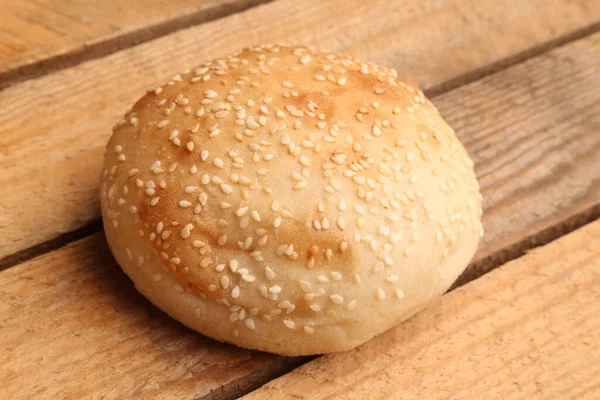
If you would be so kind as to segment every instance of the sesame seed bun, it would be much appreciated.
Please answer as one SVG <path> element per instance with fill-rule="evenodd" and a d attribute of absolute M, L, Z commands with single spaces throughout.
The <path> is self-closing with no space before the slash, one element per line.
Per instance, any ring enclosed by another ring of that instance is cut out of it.
<path fill-rule="evenodd" d="M 149 90 L 117 124 L 106 149 L 101 184 L 102 213 L 107 240 L 119 264 L 135 283 L 140 292 L 175 319 L 211 338 L 249 348 L 287 355 L 304 355 L 342 351 L 355 347 L 413 315 L 449 288 L 473 257 L 481 232 L 481 197 L 469 155 L 427 98 L 415 87 L 397 79 L 395 71 L 349 57 L 307 48 L 278 45 L 250 48 L 181 73 L 166 84 Z"/>

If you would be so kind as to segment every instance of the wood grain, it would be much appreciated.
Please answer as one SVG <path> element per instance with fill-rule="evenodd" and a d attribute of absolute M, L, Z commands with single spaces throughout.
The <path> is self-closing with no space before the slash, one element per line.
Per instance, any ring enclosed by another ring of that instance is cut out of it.
<path fill-rule="evenodd" d="M 430 399 L 600 399 L 600 220 L 584 227 L 526 255 L 444 296 L 438 304 L 353 351 L 321 357 L 264 386 L 243 399 Z"/>
<path fill-rule="evenodd" d="M 107 398 L 128 397 L 171 398 L 210 398 L 218 393 L 234 397 L 293 367 L 302 361 L 248 352 L 201 338 L 155 310 L 135 293 L 129 282 L 119 273 L 100 234 L 97 234 L 0 273 L 0 316 L 0 382 L 14 395 L 69 393 L 80 394 L 87 390 Z M 579 215 L 599 202 L 597 176 L 600 170 L 597 157 L 600 139 L 600 98 L 597 69 L 600 52 L 599 34 L 543 55 L 440 97 L 438 103 L 451 120 L 461 125 L 461 132 L 473 148 L 480 174 L 487 206 L 485 244 L 477 255 L 476 262 L 492 257 L 509 243 L 519 243 L 528 235 L 536 235 L 534 228 L 544 229 L 547 224 L 559 223 L 570 215 Z M 557 204 L 551 194 L 559 189 L 555 184 L 567 188 Z M 516 174 L 519 178 L 496 177 L 502 170 Z M 435 325 L 422 325 L 411 332 L 426 331 Z M 43 356 L 50 357 L 42 368 L 36 363 Z M 80 388 L 77 383 L 80 376 L 90 381 Z M 553 204 L 538 200 L 545 193 Z M 535 222 L 532 227 L 525 225 L 538 218 L 546 222 Z M 501 170 L 487 166 L 508 164 Z M 25 385 L 25 381 L 35 381 L 33 388 Z M 529 157 L 527 150 L 541 152 Z M 555 152 L 562 161 L 555 164 Z M 440 313 L 437 306 L 428 313 Z M 526 106 L 515 104 L 527 100 Z M 454 106 L 462 102 L 469 107 Z M 529 192 L 529 186 L 538 188 Z"/>
<path fill-rule="evenodd" d="M 103 147 L 110 133 L 113 122 L 146 88 L 185 68 L 242 46 L 268 41 L 282 41 L 310 44 L 341 51 L 396 67 L 401 75 L 427 88 L 438 88 L 446 82 L 458 82 L 467 75 L 474 76 L 509 59 L 518 60 L 520 56 L 595 25 L 600 19 L 600 0 L 553 0 L 551 8 L 546 0 L 457 0 L 453 1 L 423 0 L 390 1 L 334 0 L 281 0 L 192 28 L 86 63 L 10 87 L 0 92 L 0 255 L 3 265 L 12 264 L 24 254 L 28 257 L 36 248 L 7 259 L 9 255 L 25 250 L 82 227 L 100 217 L 97 189 Z"/>
<path fill-rule="evenodd" d="M 138 294 L 113 260 L 102 234 L 96 234 L 66 247 L 0 273 L 0 366 L 1 398 L 10 399 L 70 398 L 141 399 L 171 398 L 186 399 L 214 399 L 231 398 L 248 391 L 298 365 L 303 359 L 282 358 L 259 352 L 253 352 L 216 342 L 194 333 L 163 314 Z"/>
<path fill-rule="evenodd" d="M 149 40 L 177 30 L 230 14 L 264 2 L 269 0 L 129 0 L 125 2 L 116 0 L 3 0 L 0 4 L 2 11 L 2 26 L 0 30 L 0 88 L 16 81 L 41 75 L 50 71 L 72 65 L 83 60 L 99 57 L 129 46 Z"/>

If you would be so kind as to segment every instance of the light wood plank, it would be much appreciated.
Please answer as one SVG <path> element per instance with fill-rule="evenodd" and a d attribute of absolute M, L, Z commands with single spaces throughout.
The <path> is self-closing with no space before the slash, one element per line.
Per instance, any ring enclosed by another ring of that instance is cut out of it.
<path fill-rule="evenodd" d="M 40 393 L 62 390 L 66 393 L 77 393 L 77 377 L 84 376 L 91 382 L 97 382 L 91 390 L 108 398 L 138 396 L 203 398 L 212 388 L 232 396 L 241 394 L 301 361 L 248 352 L 200 338 L 157 312 L 137 295 L 112 260 L 101 236 L 98 234 L 0 273 L 0 298 L 8 300 L 0 303 L 1 328 L 0 335 L 0 385 L 4 384 L 16 398 L 31 388 L 23 382 L 36 381 L 35 390 Z M 440 98 L 440 105 L 456 123 L 463 121 L 467 141 L 488 150 L 474 151 L 480 165 L 486 168 L 488 162 L 510 162 L 523 184 L 538 187 L 529 194 L 524 188 L 510 194 L 520 180 L 500 179 L 482 174 L 484 199 L 502 199 L 503 207 L 489 206 L 485 219 L 486 226 L 485 245 L 477 256 L 478 261 L 493 257 L 505 247 L 495 245 L 495 240 L 521 242 L 526 235 L 534 235 L 533 228 L 526 228 L 513 216 L 517 215 L 527 223 L 538 216 L 548 223 L 562 221 L 570 213 L 569 208 L 582 213 L 600 200 L 592 168 L 598 167 L 597 152 L 600 135 L 600 109 L 599 76 L 595 73 L 600 57 L 600 33 L 453 91 Z M 556 190 L 555 183 L 575 194 L 572 201 L 582 201 L 582 206 L 570 205 L 571 198 L 563 199 L 566 209 L 540 202 L 523 207 L 531 196 Z M 535 171 L 547 171 L 548 175 L 537 173 L 527 177 L 532 159 L 521 155 L 525 149 L 540 149 L 547 156 L 535 159 Z M 563 150 L 573 159 L 553 165 L 552 146 L 560 146 L 565 136 Z M 523 114 L 514 105 L 517 100 L 526 98 L 536 89 L 527 106 L 527 113 Z M 498 145 L 514 136 L 513 146 L 519 151 L 513 154 Z M 36 362 L 42 356 L 50 357 L 41 373 Z M 506 135 L 505 122 L 509 123 L 513 136 Z M 462 101 L 470 106 L 452 111 Z M 54 349 L 64 349 L 67 344 L 70 352 L 66 354 Z M 500 156 L 489 149 L 497 145 Z M 433 306 L 430 313 L 440 312 L 439 307 Z M 165 343 L 175 343 L 173 352 Z M 138 348 L 144 349 L 143 354 L 135 355 Z M 581 146 L 570 147 L 578 139 Z M 567 69 L 571 65 L 578 65 L 577 69 Z M 184 367 L 192 369 L 189 376 Z M 514 132 L 523 132 L 523 138 Z M 223 372 L 232 367 L 232 373 Z"/>
<path fill-rule="evenodd" d="M 261 42 L 282 41 L 315 45 L 341 51 L 396 67 L 402 75 L 426 88 L 439 87 L 446 82 L 455 82 L 466 75 L 479 73 L 517 55 L 548 44 L 600 20 L 600 0 L 553 0 L 551 8 L 546 0 L 457 0 L 453 1 L 421 0 L 391 1 L 332 0 L 280 0 L 223 19 L 185 30 L 109 56 L 11 87 L 0 92 L 0 199 L 0 258 L 40 244 L 99 219 L 98 184 L 102 150 L 115 120 L 147 87 L 185 68 L 240 47 Z M 459 132 L 463 138 L 470 133 Z"/>
<path fill-rule="evenodd" d="M 146 398 L 211 399 L 230 398 L 250 390 L 297 365 L 301 359 L 287 359 L 222 344 L 193 333 L 156 309 L 137 292 L 112 259 L 103 235 L 96 234 L 66 247 L 0 273 L 0 369 L 1 397 L 6 399 L 83 398 L 121 399 Z"/>
<path fill-rule="evenodd" d="M 260 389 L 242 398 L 247 400 L 304 399 L 474 399 L 600 399 L 600 221 L 588 225 L 494 271 L 444 296 L 437 305 L 353 351 L 321 357 L 267 384 Z"/>
<path fill-rule="evenodd" d="M 230 14 L 269 0 L 129 0 L 125 2 L 117 0 L 1 0 L 0 5 L 3 20 L 0 29 L 0 88 L 16 81 L 35 76 L 88 59 L 95 58 L 186 27 Z"/>

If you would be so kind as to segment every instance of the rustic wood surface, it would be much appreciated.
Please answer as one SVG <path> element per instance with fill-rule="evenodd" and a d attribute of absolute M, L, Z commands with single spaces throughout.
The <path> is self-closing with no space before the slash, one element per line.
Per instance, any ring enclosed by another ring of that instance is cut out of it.
<path fill-rule="evenodd" d="M 21 79 L 41 75 L 54 69 L 74 64 L 82 60 L 101 56 L 188 26 L 227 15 L 267 1 L 263 0 L 104 0 L 1 0 L 0 5 L 2 16 L 0 35 L 0 87 Z"/>
<path fill-rule="evenodd" d="M 528 249 L 550 241 L 600 216 L 600 32 L 600 0 L 373 0 L 157 0 L 122 2 L 111 0 L 0 0 L 0 300 L 0 399 L 54 398 L 231 399 L 270 383 L 248 395 L 248 399 L 323 398 L 600 399 L 600 222 L 594 222 L 497 269 Z M 116 118 L 150 86 L 202 61 L 251 44 L 280 41 L 313 45 L 350 54 L 394 67 L 405 77 L 425 88 L 472 155 L 484 196 L 484 239 L 479 251 L 454 290 L 420 315 L 351 352 L 318 358 L 286 374 L 310 358 L 287 358 L 242 349 L 212 341 L 179 325 L 139 295 L 114 261 L 100 232 L 97 186 L 103 148 Z"/>
<path fill-rule="evenodd" d="M 600 256 L 600 221 L 597 221 L 505 265 L 443 297 L 438 304 L 353 351 L 321 357 L 264 386 L 244 399 L 451 399 L 600 399 Z"/>
<path fill-rule="evenodd" d="M 0 307 L 0 376 L 7 376 L 5 388 L 13 398 L 61 393 L 111 398 L 136 397 L 217 398 L 221 395 L 230 398 L 240 395 L 299 364 L 303 360 L 271 356 L 216 343 L 185 329 L 156 310 L 138 295 L 111 258 L 101 234 L 97 234 L 0 273 L 0 298 L 7 299 Z M 515 245 L 535 234 L 533 226 L 543 229 L 587 210 L 599 201 L 598 185 L 594 183 L 600 161 L 594 156 L 600 146 L 600 94 L 597 89 L 600 78 L 595 72 L 600 59 L 600 38 L 599 34 L 570 44 L 440 96 L 438 103 L 450 121 L 464 133 L 463 140 L 472 146 L 479 170 L 485 199 L 490 198 L 484 220 L 487 230 L 485 244 L 477 255 L 475 265 L 493 257 L 509 243 Z M 497 177 L 487 165 L 504 165 L 499 171 L 521 177 L 510 181 L 504 174 Z M 555 146 L 562 146 L 558 161 L 550 154 Z M 434 306 L 430 313 L 445 313 L 444 309 Z M 553 199 L 553 190 L 568 197 Z M 568 187 L 568 191 L 560 192 L 554 184 Z M 528 107 L 515 107 L 516 103 L 525 101 Z M 531 221 L 537 218 L 547 221 L 537 225 Z M 42 371 L 35 360 L 44 360 Z M 574 71 L 567 67 L 574 64 L 579 66 Z M 538 187 L 529 193 L 525 187 Z M 536 151 L 547 156 L 538 158 Z M 462 102 L 469 107 L 457 107 Z"/>
<path fill-rule="evenodd" d="M 563 41 L 596 29 L 600 16 L 600 0 L 554 0 L 549 8 L 547 0 L 457 0 L 452 2 L 408 0 L 402 2 L 349 0 L 324 1 L 320 0 L 280 0 L 219 20 L 181 31 L 141 45 L 7 88 L 0 92 L 0 172 L 0 263 L 6 266 L 39 251 L 39 245 L 53 239 L 62 244 L 60 236 L 84 227 L 100 218 L 97 187 L 102 151 L 114 121 L 147 87 L 187 67 L 245 45 L 268 41 L 281 41 L 311 44 L 345 52 L 396 67 L 400 75 L 436 92 L 486 73 L 506 63 L 515 62 Z"/>
<path fill-rule="evenodd" d="M 97 234 L 0 273 L 0 380 L 2 387 L 0 399 L 101 398 L 105 399 L 162 398 L 195 399 L 212 399 L 231 398 L 248 391 L 298 365 L 301 359 L 289 359 L 258 352 L 252 352 L 210 340 L 189 330 L 155 308 L 138 293 L 113 260 L 102 234 Z"/>

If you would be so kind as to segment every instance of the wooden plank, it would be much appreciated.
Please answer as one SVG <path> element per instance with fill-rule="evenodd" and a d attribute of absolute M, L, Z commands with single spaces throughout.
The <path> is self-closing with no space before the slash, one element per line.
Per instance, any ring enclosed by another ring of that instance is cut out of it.
<path fill-rule="evenodd" d="M 299 360 L 256 354 L 202 339 L 157 312 L 132 292 L 133 288 L 122 276 L 110 256 L 101 236 L 98 234 L 0 273 L 0 297 L 7 300 L 0 303 L 0 383 L 10 388 L 13 399 L 31 389 L 25 382 L 36 381 L 35 393 L 77 393 L 76 378 L 84 375 L 97 393 L 112 397 L 157 397 L 202 398 L 213 389 L 232 397 L 295 365 Z M 600 127 L 600 78 L 596 72 L 600 57 L 600 34 L 563 47 L 470 85 L 464 86 L 440 98 L 439 104 L 445 111 L 464 101 L 468 106 L 449 113 L 456 123 L 463 121 L 467 142 L 488 150 L 479 152 L 477 168 L 487 168 L 488 163 L 510 162 L 519 179 L 482 175 L 484 199 L 503 199 L 500 206 L 489 207 L 484 219 L 487 229 L 485 245 L 477 256 L 478 261 L 492 255 L 496 248 L 494 240 L 520 241 L 525 235 L 536 234 L 516 220 L 503 224 L 497 222 L 517 216 L 527 222 L 537 217 L 549 221 L 560 221 L 571 213 L 542 202 L 524 208 L 521 204 L 539 193 L 558 191 L 555 183 L 574 195 L 560 200 L 575 212 L 581 211 L 569 203 L 571 198 L 582 202 L 582 210 L 599 201 L 598 188 L 592 168 L 598 167 L 597 153 Z M 572 157 L 555 165 L 551 156 L 541 157 L 533 162 L 523 154 L 524 141 L 530 149 L 539 149 L 543 154 L 554 152 Z M 506 133 L 505 121 L 516 139 L 512 146 L 518 149 L 513 154 L 496 143 L 511 138 Z M 514 103 L 528 98 L 527 113 L 522 115 Z M 533 185 L 538 188 L 532 192 L 515 188 L 520 179 L 524 185 Z M 42 373 L 35 361 L 42 356 L 49 357 Z M 131 358 L 138 348 L 145 349 L 137 358 Z M 74 366 L 69 375 L 63 375 L 72 362 Z M 179 363 L 193 371 L 189 374 L 179 367 Z M 70 350 L 69 354 L 59 352 L 67 345 Z M 513 134 L 521 131 L 527 134 L 524 138 Z M 562 152 L 552 150 L 552 146 L 561 146 Z M 172 353 L 167 343 L 176 343 Z M 490 148 L 497 145 L 499 156 Z M 579 140 L 579 146 L 572 145 L 573 140 Z M 220 373 L 211 373 L 213 367 Z"/>
<path fill-rule="evenodd" d="M 198 1 L 182 0 L 131 0 L 124 2 L 117 0 L 99 0 L 90 2 L 89 0 L 4 0 L 1 5 L 2 11 L 2 26 L 0 30 L 0 88 L 16 81 L 41 75 L 50 71 L 75 64 L 80 61 L 102 56 L 137 43 L 143 42 L 183 28 L 227 15 L 268 0 L 202 0 Z"/>
<path fill-rule="evenodd" d="M 600 216 L 600 85 L 600 34 L 595 34 L 453 91 L 436 97 L 434 101 L 445 118 L 455 129 L 475 163 L 477 176 L 484 198 L 484 227 L 486 231 L 474 262 L 459 280 L 458 284 L 463 284 L 488 271 L 493 267 L 522 255 L 524 250 L 554 239 Z"/>
<path fill-rule="evenodd" d="M 230 398 L 248 391 L 296 366 L 302 360 L 276 357 L 265 353 L 253 352 L 222 344 L 193 333 L 158 310 L 138 294 L 111 257 L 103 235 L 96 234 L 66 247 L 0 273 L 0 380 L 3 399 L 76 398 L 130 399 L 139 398 L 217 399 Z"/>
<path fill-rule="evenodd" d="M 528 254 L 444 296 L 438 304 L 353 351 L 321 357 L 264 386 L 242 399 L 397 399 L 600 399 L 600 220 Z"/>
<path fill-rule="evenodd" d="M 112 55 L 8 88 L 0 92 L 0 170 L 0 258 L 5 258 L 0 264 L 7 265 L 38 250 L 34 248 L 7 259 L 9 255 L 32 247 L 88 224 L 100 216 L 97 189 L 102 150 L 115 120 L 147 87 L 187 67 L 242 46 L 264 41 L 282 41 L 312 44 L 349 53 L 396 67 L 400 74 L 427 88 L 438 88 L 446 82 L 456 82 L 466 75 L 478 74 L 508 59 L 516 60 L 523 54 L 579 33 L 600 20 L 600 0 L 553 0 L 554 7 L 549 7 L 546 0 L 456 0 L 451 2 L 408 0 L 402 2 L 349 0 L 322 1 L 318 0 L 281 0 L 216 21 L 182 31 Z"/>

